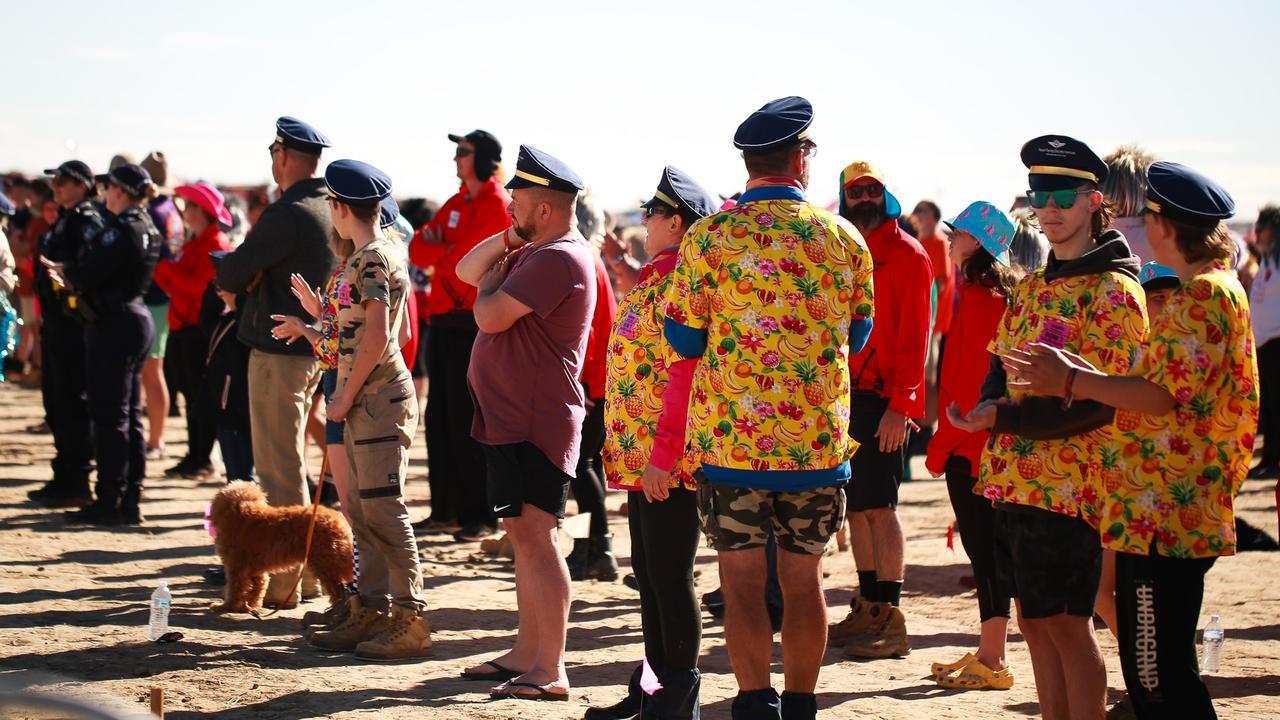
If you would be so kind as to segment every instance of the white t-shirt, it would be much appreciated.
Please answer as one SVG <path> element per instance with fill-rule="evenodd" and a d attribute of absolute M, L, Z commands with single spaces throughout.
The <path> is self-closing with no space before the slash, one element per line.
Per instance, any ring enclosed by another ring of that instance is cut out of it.
<path fill-rule="evenodd" d="M 1280 264 L 1273 259 L 1264 257 L 1251 286 L 1249 300 L 1251 317 L 1256 347 L 1260 346 L 1273 339 L 1280 338 Z"/>

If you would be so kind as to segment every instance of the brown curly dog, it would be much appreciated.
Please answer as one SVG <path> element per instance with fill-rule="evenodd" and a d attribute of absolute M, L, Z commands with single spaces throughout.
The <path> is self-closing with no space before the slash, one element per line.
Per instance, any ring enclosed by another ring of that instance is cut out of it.
<path fill-rule="evenodd" d="M 223 603 L 210 607 L 216 612 L 250 612 L 261 609 L 269 575 L 297 567 L 304 559 L 306 535 L 312 511 L 310 506 L 269 507 L 262 489 L 253 482 L 239 481 L 229 484 L 215 495 L 211 505 L 210 519 L 216 530 L 215 547 L 224 564 L 227 578 Z M 340 513 L 322 506 L 318 510 L 312 543 L 307 563 L 328 594 L 331 604 L 338 605 L 343 602 L 343 585 L 353 579 L 353 536 L 347 521 Z"/>

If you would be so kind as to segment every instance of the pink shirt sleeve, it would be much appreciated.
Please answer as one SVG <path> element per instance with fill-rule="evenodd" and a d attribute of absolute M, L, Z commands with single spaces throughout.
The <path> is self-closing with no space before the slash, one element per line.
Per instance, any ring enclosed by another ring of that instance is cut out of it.
<path fill-rule="evenodd" d="M 659 417 L 654 437 L 654 444 L 649 463 L 666 472 L 672 472 L 684 449 L 684 442 L 692 380 L 693 375 L 700 358 L 679 360 L 668 367 L 668 382 L 663 395 L 663 408 Z"/>

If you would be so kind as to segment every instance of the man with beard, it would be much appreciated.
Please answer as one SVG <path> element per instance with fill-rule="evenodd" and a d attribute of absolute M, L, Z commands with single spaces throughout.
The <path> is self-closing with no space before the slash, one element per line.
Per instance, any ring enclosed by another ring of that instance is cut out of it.
<path fill-rule="evenodd" d="M 457 263 L 457 278 L 477 288 L 473 311 L 478 330 L 467 377 L 475 408 L 471 435 L 482 445 L 486 460 L 488 501 L 495 516 L 502 518 L 515 553 L 518 620 L 516 643 L 508 653 L 464 671 L 465 679 L 507 681 L 493 688 L 490 695 L 535 700 L 567 700 L 570 686 L 563 663 L 571 588 L 568 568 L 558 546 L 558 520 L 563 517 L 569 486 L 577 467 L 585 400 L 580 378 L 597 294 L 591 248 L 576 230 L 575 202 L 584 184 L 566 164 L 538 149 L 521 145 L 513 179 L 505 186 L 513 192 L 507 209 L 513 225 L 478 244 Z"/>
<path fill-rule="evenodd" d="M 913 418 L 922 418 L 925 410 L 924 374 L 928 350 L 933 293 L 933 267 L 923 246 L 899 227 L 900 203 L 885 187 L 882 172 L 868 161 L 856 161 L 841 173 L 840 214 L 851 222 L 865 238 L 874 261 L 875 309 L 876 322 L 864 349 L 850 359 L 852 394 L 850 433 L 861 448 L 853 458 L 847 505 L 851 543 L 859 580 L 859 595 L 854 597 L 848 617 L 830 628 L 829 644 L 844 644 L 846 656 L 872 659 L 909 654 L 904 617 L 898 606 L 904 577 L 904 537 L 895 509 L 906 460 L 906 441 Z"/>

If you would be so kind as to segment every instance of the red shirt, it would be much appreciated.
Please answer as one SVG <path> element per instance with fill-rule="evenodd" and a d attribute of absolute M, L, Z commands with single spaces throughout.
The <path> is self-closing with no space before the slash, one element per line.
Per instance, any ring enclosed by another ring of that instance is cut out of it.
<path fill-rule="evenodd" d="M 592 249 L 576 232 L 537 246 L 524 245 L 510 254 L 511 268 L 499 289 L 533 310 L 499 333 L 478 332 L 466 378 L 475 406 L 471 431 L 473 438 L 484 445 L 501 445 L 529 442 L 539 448 L 552 464 L 571 477 L 576 476 L 585 400 L 580 378 L 596 296 Z"/>
<path fill-rule="evenodd" d="M 901 230 L 896 220 L 888 220 L 864 238 L 873 259 L 874 311 L 874 325 L 866 345 L 860 353 L 851 357 L 849 363 L 853 390 L 873 391 L 889 399 L 889 409 L 911 418 L 923 418 L 925 411 L 924 375 L 929 336 L 933 271 L 929 258 L 918 241 Z"/>
<path fill-rule="evenodd" d="M 512 224 L 506 210 L 510 202 L 509 196 L 495 175 L 483 184 L 474 197 L 469 196 L 465 185 L 443 205 L 424 228 L 430 227 L 442 242 L 428 243 L 422 237 L 421 227 L 410 242 L 410 262 L 424 269 L 434 268 L 428 305 L 429 315 L 442 314 L 455 310 L 472 310 L 476 295 L 476 288 L 458 279 L 455 267 L 459 260 L 481 241 L 504 230 Z"/>
<path fill-rule="evenodd" d="M 954 324 L 949 333 L 942 365 L 938 401 L 938 426 L 928 445 L 926 465 L 930 472 L 942 473 L 947 460 L 954 455 L 970 460 L 972 476 L 977 477 L 982 451 L 990 433 L 986 431 L 972 433 L 953 427 L 946 414 L 946 408 L 956 402 L 962 415 L 970 412 L 979 400 L 981 386 L 988 372 L 991 357 L 988 347 L 995 334 L 1006 307 L 1006 298 L 994 289 L 962 282 L 959 288 L 959 300 Z"/>
<path fill-rule="evenodd" d="M 929 256 L 935 275 L 935 280 L 939 286 L 933 333 L 941 335 L 946 334 L 950 328 L 955 307 L 956 281 L 955 270 L 949 255 L 949 238 L 940 231 L 936 230 L 934 236 L 923 238 L 921 244 Z"/>
<path fill-rule="evenodd" d="M 581 379 L 587 387 L 587 398 L 598 399 L 605 397 L 608 347 L 612 331 L 612 324 L 617 311 L 617 303 L 607 271 L 598 250 L 594 255 L 596 294 L 596 304 L 593 313 Z"/>
<path fill-rule="evenodd" d="M 168 315 L 171 332 L 198 324 L 203 296 L 208 285 L 215 277 L 215 271 L 209 251 L 231 251 L 229 238 L 213 222 L 198 236 L 184 245 L 180 253 L 171 259 L 158 261 L 154 273 L 155 283 L 170 296 Z"/>

